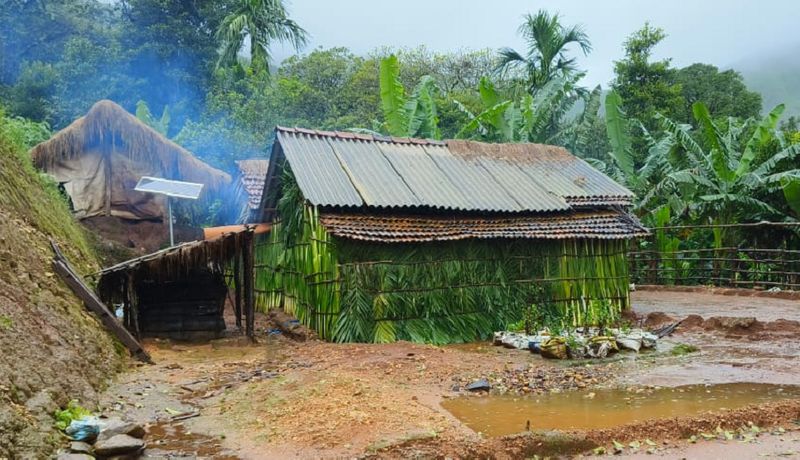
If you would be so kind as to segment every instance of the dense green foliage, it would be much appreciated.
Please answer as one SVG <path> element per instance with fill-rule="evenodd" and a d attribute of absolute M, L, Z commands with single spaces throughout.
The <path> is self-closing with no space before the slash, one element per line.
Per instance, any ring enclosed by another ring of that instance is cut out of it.
<path fill-rule="evenodd" d="M 401 136 L 472 139 L 490 142 L 541 142 L 563 145 L 637 192 L 636 212 L 649 224 L 703 224 L 799 219 L 796 204 L 798 176 L 790 152 L 800 141 L 797 119 L 776 120 L 777 113 L 762 119 L 761 96 L 747 88 L 740 73 L 701 63 L 675 69 L 669 59 L 652 59 L 666 32 L 648 24 L 631 34 L 622 45 L 625 56 L 614 64 L 613 92 L 583 88 L 575 56 L 591 52 L 590 39 L 580 25 L 563 24 L 558 14 L 544 11 L 526 15 L 518 30 L 526 46 L 521 52 L 510 49 L 434 53 L 423 48 L 404 50 L 381 48 L 361 57 L 344 48 L 315 49 L 277 63 L 270 62 L 270 46 L 281 41 L 299 48 L 307 35 L 280 0 L 234 0 L 178 2 L 167 0 L 77 1 L 55 0 L 35 1 L 11 0 L 0 11 L 0 98 L 8 113 L 7 123 L 21 123 L 19 116 L 60 129 L 85 112 L 99 98 L 110 98 L 213 165 L 233 172 L 235 160 L 266 155 L 275 125 L 344 130 L 359 129 Z M 728 243 L 750 244 L 751 234 L 727 235 Z M 45 131 L 25 130 L 26 144 L 43 139 Z M 799 98 L 789 86 L 779 92 L 790 102 Z"/>
<path fill-rule="evenodd" d="M 65 245 L 65 251 L 72 252 L 70 259 L 83 268 L 94 267 L 94 256 L 81 229 L 71 217 L 66 200 L 52 180 L 36 171 L 27 152 L 30 147 L 48 138 L 50 134 L 46 124 L 32 122 L 19 118 L 7 117 L 0 108 L 0 209 L 11 212 L 13 216 L 22 216 L 32 225 L 44 234 L 52 237 Z"/>

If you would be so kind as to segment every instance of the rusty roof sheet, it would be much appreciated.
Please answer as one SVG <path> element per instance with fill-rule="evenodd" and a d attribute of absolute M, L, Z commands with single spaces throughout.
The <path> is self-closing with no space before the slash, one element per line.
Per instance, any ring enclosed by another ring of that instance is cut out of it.
<path fill-rule="evenodd" d="M 236 162 L 239 172 L 238 178 L 239 184 L 246 193 L 248 201 L 248 206 L 251 210 L 259 207 L 267 173 L 269 161 L 265 159 L 250 159 L 246 160 L 241 160 Z"/>
<path fill-rule="evenodd" d="M 537 144 L 491 144 L 469 141 L 438 141 L 278 127 L 277 138 L 304 195 L 312 204 L 331 207 L 422 208 L 493 212 L 553 212 L 571 210 L 571 202 L 581 206 L 631 205 L 632 193 L 562 148 Z"/>
<path fill-rule="evenodd" d="M 571 239 L 576 238 L 613 239 L 625 239 L 648 235 L 647 231 L 635 217 L 625 212 L 613 211 L 589 211 L 550 216 L 492 217 L 466 217 L 450 218 L 437 216 L 405 215 L 380 216 L 342 213 L 323 213 L 319 220 L 328 232 L 336 236 L 352 239 L 391 243 L 444 241 L 477 238 Z"/>

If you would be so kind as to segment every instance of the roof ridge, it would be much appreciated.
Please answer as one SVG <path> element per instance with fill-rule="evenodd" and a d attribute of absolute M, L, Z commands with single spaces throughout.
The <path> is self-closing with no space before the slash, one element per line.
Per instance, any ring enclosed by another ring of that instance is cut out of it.
<path fill-rule="evenodd" d="M 431 145 L 441 146 L 446 145 L 446 141 L 433 139 L 406 137 L 400 137 L 378 134 L 374 134 L 350 131 L 326 130 L 311 129 L 299 127 L 288 127 L 277 125 L 275 131 L 289 133 L 311 135 L 323 137 L 334 138 L 349 140 L 358 140 L 402 144 Z"/>

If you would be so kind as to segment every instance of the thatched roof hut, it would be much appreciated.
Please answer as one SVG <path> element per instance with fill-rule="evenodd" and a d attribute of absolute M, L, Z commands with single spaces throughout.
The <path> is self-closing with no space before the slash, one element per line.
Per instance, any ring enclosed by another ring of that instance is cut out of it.
<path fill-rule="evenodd" d="M 152 176 L 205 184 L 202 200 L 215 196 L 229 186 L 231 179 L 229 175 L 212 167 L 193 156 L 190 152 L 166 138 L 111 101 L 103 100 L 96 103 L 87 114 L 57 133 L 49 140 L 34 147 L 31 152 L 34 163 L 38 168 L 51 175 L 63 186 L 71 199 L 76 216 L 82 218 L 103 215 L 135 220 L 163 218 L 164 213 L 164 198 L 134 191 L 135 186 L 141 176 Z"/>

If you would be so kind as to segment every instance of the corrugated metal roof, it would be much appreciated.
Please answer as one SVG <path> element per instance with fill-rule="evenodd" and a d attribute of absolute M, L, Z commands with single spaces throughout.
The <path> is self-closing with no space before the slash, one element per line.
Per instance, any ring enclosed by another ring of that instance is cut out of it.
<path fill-rule="evenodd" d="M 289 162 L 298 184 L 305 198 L 315 205 L 328 206 L 342 206 L 353 207 L 362 206 L 364 203 L 325 137 L 294 131 L 279 131 L 279 138 L 285 157 Z"/>
<path fill-rule="evenodd" d="M 381 216 L 343 213 L 325 213 L 320 215 L 320 221 L 329 233 L 341 237 L 360 240 L 390 243 L 444 241 L 472 238 L 517 238 L 550 239 L 585 238 L 608 239 L 625 239 L 647 235 L 647 231 L 636 218 L 624 212 L 606 211 L 573 212 L 552 216 L 534 216 L 514 217 L 502 216 L 449 218 L 440 216 L 401 215 Z"/>
<path fill-rule="evenodd" d="M 414 192 L 424 207 L 465 210 L 473 210 L 477 207 L 467 199 L 429 156 L 422 145 L 380 142 L 376 144 L 385 157 L 392 165 L 395 171 Z"/>
<path fill-rule="evenodd" d="M 406 184 L 401 176 L 397 174 L 392 165 L 384 156 L 378 147 L 377 143 L 354 139 L 340 139 L 331 137 L 326 139 L 338 157 L 342 166 L 348 175 L 351 181 L 367 206 L 382 207 L 404 206 L 409 207 L 424 205 Z"/>
<path fill-rule="evenodd" d="M 353 133 L 319 131 L 278 127 L 278 140 L 304 195 L 312 204 L 336 207 L 423 208 L 497 212 L 557 212 L 571 209 L 570 204 L 585 206 L 629 204 L 633 196 L 629 191 L 562 148 L 535 144 L 490 144 L 468 141 L 432 141 L 417 139 L 380 137 Z"/>
<path fill-rule="evenodd" d="M 445 146 L 428 145 L 424 147 L 427 153 L 440 169 L 459 190 L 465 198 L 474 206 L 476 210 L 489 211 L 493 210 L 505 212 L 520 212 L 526 210 L 521 204 L 512 198 L 511 194 L 484 168 L 479 165 L 477 160 L 469 160 L 452 154 Z"/>

